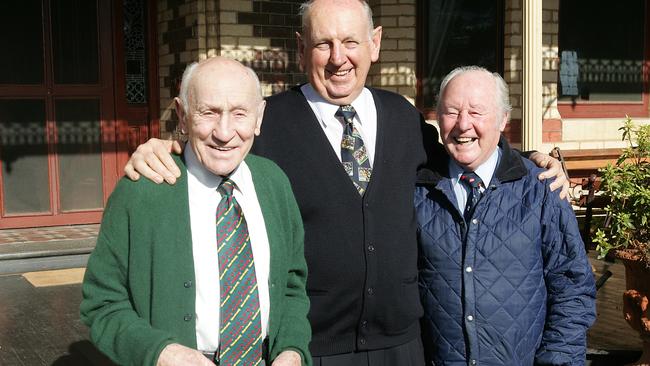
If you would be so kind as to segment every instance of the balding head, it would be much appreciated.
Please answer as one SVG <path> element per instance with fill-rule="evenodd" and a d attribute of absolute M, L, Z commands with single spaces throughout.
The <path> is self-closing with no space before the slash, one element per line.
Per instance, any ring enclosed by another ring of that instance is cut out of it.
<path fill-rule="evenodd" d="M 195 76 L 197 69 L 208 68 L 216 72 L 219 72 L 214 68 L 226 68 L 231 67 L 237 71 L 242 70 L 246 73 L 245 77 L 250 78 L 255 84 L 260 100 L 263 98 L 260 82 L 258 77 L 254 71 L 235 60 L 223 57 L 214 57 L 198 62 L 193 62 L 187 66 L 183 74 L 178 98 L 179 97 L 185 108 L 188 104 L 188 94 L 192 80 Z"/>
<path fill-rule="evenodd" d="M 311 10 L 315 3 L 320 2 L 317 0 L 304 1 L 301 5 L 299 11 L 299 15 L 301 16 L 302 28 L 301 27 L 302 34 L 306 34 L 310 23 L 310 14 Z M 358 2 L 361 6 L 365 15 L 367 23 L 369 37 L 372 37 L 372 32 L 374 28 L 374 24 L 372 16 L 372 11 L 366 0 L 354 0 L 354 2 Z M 328 1 L 332 3 L 332 0 L 321 0 L 324 1 Z"/>
<path fill-rule="evenodd" d="M 303 29 L 302 34 L 298 34 L 298 44 L 301 64 L 308 77 L 310 84 L 321 97 L 330 103 L 337 105 L 351 104 L 359 95 L 364 88 L 371 63 L 377 61 L 379 56 L 382 28 L 378 27 L 373 29 L 371 11 L 366 1 L 356 0 L 312 0 L 302 5 Z"/>

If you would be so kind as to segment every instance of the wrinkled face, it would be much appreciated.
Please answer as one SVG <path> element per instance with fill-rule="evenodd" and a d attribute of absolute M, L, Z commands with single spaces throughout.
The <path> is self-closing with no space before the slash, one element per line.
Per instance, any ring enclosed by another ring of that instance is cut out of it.
<path fill-rule="evenodd" d="M 496 89 L 495 80 L 487 73 L 475 71 L 470 71 L 454 77 L 448 84 L 441 98 L 438 119 L 443 144 L 450 155 L 458 164 L 469 170 L 474 170 L 489 158 L 496 148 L 502 131 L 505 127 L 508 116 L 500 110 L 496 102 Z"/>
<path fill-rule="evenodd" d="M 265 103 L 258 94 L 255 82 L 241 65 L 216 66 L 210 64 L 198 66 L 193 77 L 188 92 L 188 103 L 187 114 L 183 109 L 181 100 L 176 97 L 176 109 L 180 119 L 181 128 L 189 133 L 189 144 L 198 159 L 208 170 L 217 175 L 227 176 L 240 164 L 250 150 L 255 136 L 259 135 Z"/>
<path fill-rule="evenodd" d="M 379 54 L 381 38 L 381 27 L 374 28 L 371 36 L 366 13 L 358 0 L 327 0 L 314 3 L 310 11 L 307 29 L 304 34 L 298 36 L 298 45 L 301 56 L 301 64 L 307 75 L 312 86 L 328 102 L 338 105 L 349 104 L 362 92 L 371 63 L 377 61 Z"/>

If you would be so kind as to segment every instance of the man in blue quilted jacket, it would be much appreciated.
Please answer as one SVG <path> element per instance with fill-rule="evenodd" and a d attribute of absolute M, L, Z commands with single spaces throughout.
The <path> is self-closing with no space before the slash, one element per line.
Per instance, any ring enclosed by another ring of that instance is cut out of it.
<path fill-rule="evenodd" d="M 415 201 L 419 226 L 419 285 L 425 313 L 423 320 L 423 336 L 428 362 L 437 365 L 579 365 L 585 364 L 586 332 L 595 319 L 595 283 L 574 214 L 568 202 L 551 193 L 548 181 L 537 180 L 540 169 L 511 149 L 501 134 L 509 118 L 510 109 L 507 85 L 499 75 L 478 67 L 471 66 L 454 69 L 442 82 L 437 112 L 442 141 L 449 158 L 419 172 Z"/>

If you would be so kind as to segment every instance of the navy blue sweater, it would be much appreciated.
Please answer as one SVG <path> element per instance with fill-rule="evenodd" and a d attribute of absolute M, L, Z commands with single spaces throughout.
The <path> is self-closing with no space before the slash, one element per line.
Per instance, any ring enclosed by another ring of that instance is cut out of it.
<path fill-rule="evenodd" d="M 298 87 L 268 98 L 261 133 L 253 147 L 254 153 L 271 159 L 281 167 L 289 178 L 300 209 L 305 228 L 305 254 L 309 270 L 307 290 L 311 303 L 309 315 L 313 333 L 310 349 L 314 357 L 363 350 L 382 349 L 402 344 L 419 336 L 419 319 L 422 314 L 417 285 L 417 251 L 413 196 L 417 168 L 427 160 L 422 144 L 421 114 L 400 95 L 376 89 L 371 89 L 377 110 L 377 137 L 372 177 L 365 195 L 360 197 L 331 147 L 308 103 Z"/>

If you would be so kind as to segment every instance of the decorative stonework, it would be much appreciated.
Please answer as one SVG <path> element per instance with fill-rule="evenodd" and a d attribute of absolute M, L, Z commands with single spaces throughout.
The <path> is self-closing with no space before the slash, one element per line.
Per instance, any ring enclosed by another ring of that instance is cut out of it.
<path fill-rule="evenodd" d="M 161 135 L 166 138 L 176 134 L 177 119 L 173 110 L 173 99 L 177 94 L 183 71 L 188 63 L 219 55 L 236 59 L 253 69 L 260 78 L 264 94 L 269 95 L 285 90 L 294 85 L 304 82 L 305 78 L 298 65 L 298 59 L 295 33 L 300 31 L 300 20 L 298 13 L 301 0 L 270 1 L 262 0 L 158 0 L 159 64 L 161 111 Z"/>

